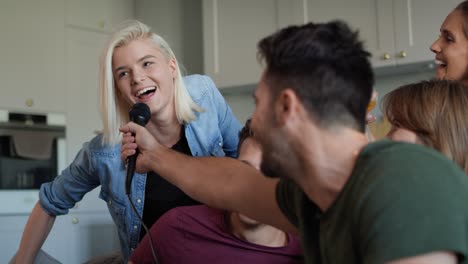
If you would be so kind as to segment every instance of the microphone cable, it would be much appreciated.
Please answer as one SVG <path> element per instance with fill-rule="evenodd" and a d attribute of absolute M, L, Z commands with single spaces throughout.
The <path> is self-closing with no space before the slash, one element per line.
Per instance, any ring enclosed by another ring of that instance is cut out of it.
<path fill-rule="evenodd" d="M 155 264 L 159 264 L 159 262 L 157 258 L 153 244 L 153 240 L 151 234 L 148 229 L 146 225 L 144 223 L 142 219 L 138 213 L 132 200 L 129 194 L 127 194 L 128 199 L 130 203 L 132 210 L 137 217 L 140 223 L 143 227 L 145 230 L 147 235 L 148 235 L 150 243 L 150 247 L 153 259 Z"/>
<path fill-rule="evenodd" d="M 144 223 L 141 217 L 138 213 L 132 200 L 130 196 L 130 192 L 133 175 L 135 171 L 136 161 L 138 154 L 138 148 L 135 154 L 128 158 L 127 159 L 127 173 L 125 181 L 125 189 L 127 197 L 130 203 L 132 209 L 134 213 L 145 230 L 149 238 L 151 251 L 155 264 L 159 264 L 155 251 L 153 244 L 153 240 L 151 235 L 148 229 Z M 129 112 L 129 120 L 141 126 L 145 126 L 149 120 L 151 115 L 150 108 L 144 103 L 135 103 Z"/>

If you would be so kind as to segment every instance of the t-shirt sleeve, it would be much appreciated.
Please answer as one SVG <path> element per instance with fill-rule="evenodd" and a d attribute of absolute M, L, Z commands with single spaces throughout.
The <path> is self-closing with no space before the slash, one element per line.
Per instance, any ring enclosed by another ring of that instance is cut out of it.
<path fill-rule="evenodd" d="M 466 175 L 447 160 L 441 159 L 440 155 L 426 151 L 421 151 L 410 149 L 403 155 L 388 153 L 383 159 L 374 161 L 367 173 L 371 173 L 376 180 L 367 186 L 368 191 L 362 199 L 358 200 L 359 206 L 355 213 L 354 221 L 358 222 L 357 234 L 361 241 L 358 246 L 365 263 L 383 263 L 387 261 L 416 256 L 438 251 L 447 251 L 455 253 L 460 260 L 467 259 L 468 250 L 468 198 Z"/>
<path fill-rule="evenodd" d="M 286 217 L 295 227 L 299 227 L 298 212 L 296 209 L 297 203 L 297 192 L 299 188 L 292 180 L 288 179 L 282 178 L 277 185 L 276 190 L 276 199 L 279 207 L 282 212 Z"/>

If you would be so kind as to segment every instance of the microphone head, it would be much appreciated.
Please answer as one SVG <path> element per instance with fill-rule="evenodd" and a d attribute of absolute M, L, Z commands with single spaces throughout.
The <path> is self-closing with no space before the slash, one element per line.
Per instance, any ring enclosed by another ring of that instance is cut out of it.
<path fill-rule="evenodd" d="M 148 122 L 150 118 L 151 114 L 149 107 L 144 103 L 138 103 L 134 104 L 129 112 L 129 116 L 130 120 L 131 121 L 138 124 L 142 126 L 145 126 Z"/>

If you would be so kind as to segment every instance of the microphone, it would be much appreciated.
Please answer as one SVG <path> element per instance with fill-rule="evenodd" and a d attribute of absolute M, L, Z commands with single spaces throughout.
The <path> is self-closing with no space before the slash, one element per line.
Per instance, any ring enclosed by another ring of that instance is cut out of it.
<path fill-rule="evenodd" d="M 146 104 L 142 103 L 135 103 L 129 112 L 129 117 L 131 121 L 139 125 L 144 127 L 150 119 L 151 113 L 149 108 Z M 136 164 L 136 160 L 139 153 L 138 149 L 136 149 L 136 153 L 133 155 L 128 157 L 127 162 L 126 186 L 126 194 L 129 195 L 130 191 L 132 179 L 135 171 Z"/>

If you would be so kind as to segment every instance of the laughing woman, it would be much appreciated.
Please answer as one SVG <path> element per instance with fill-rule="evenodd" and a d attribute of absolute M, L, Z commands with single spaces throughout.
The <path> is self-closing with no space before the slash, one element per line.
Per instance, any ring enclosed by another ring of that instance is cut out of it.
<path fill-rule="evenodd" d="M 435 53 L 436 65 L 437 66 L 436 75 L 436 79 L 445 79 L 461 81 L 466 85 L 468 84 L 468 1 L 463 1 L 447 16 L 440 28 L 440 37 L 430 46 L 431 51 Z"/>
<path fill-rule="evenodd" d="M 65 214 L 88 192 L 101 185 L 100 198 L 105 201 L 117 227 L 121 246 L 121 256 L 125 262 L 145 233 L 133 211 L 125 191 L 125 164 L 121 161 L 119 127 L 129 121 L 128 113 L 134 103 L 144 103 L 149 106 L 151 116 L 146 126 L 155 138 L 166 146 L 189 155 L 198 156 L 228 156 L 235 157 L 238 140 L 237 133 L 241 127 L 231 110 L 209 77 L 198 75 L 182 77 L 177 60 L 168 44 L 159 36 L 149 31 L 147 26 L 137 21 L 131 21 L 120 27 L 110 38 L 101 57 L 100 86 L 100 101 L 103 124 L 103 133 L 97 136 L 83 146 L 72 163 L 52 182 L 41 185 L 40 199 L 33 210 L 24 231 L 17 257 L 17 263 L 29 263 L 33 261 L 52 227 L 56 216 Z M 149 227 L 165 212 L 177 206 L 199 204 L 155 173 L 137 174 L 133 177 L 130 198 L 133 202 L 139 215 L 143 215 L 143 222 Z"/>

